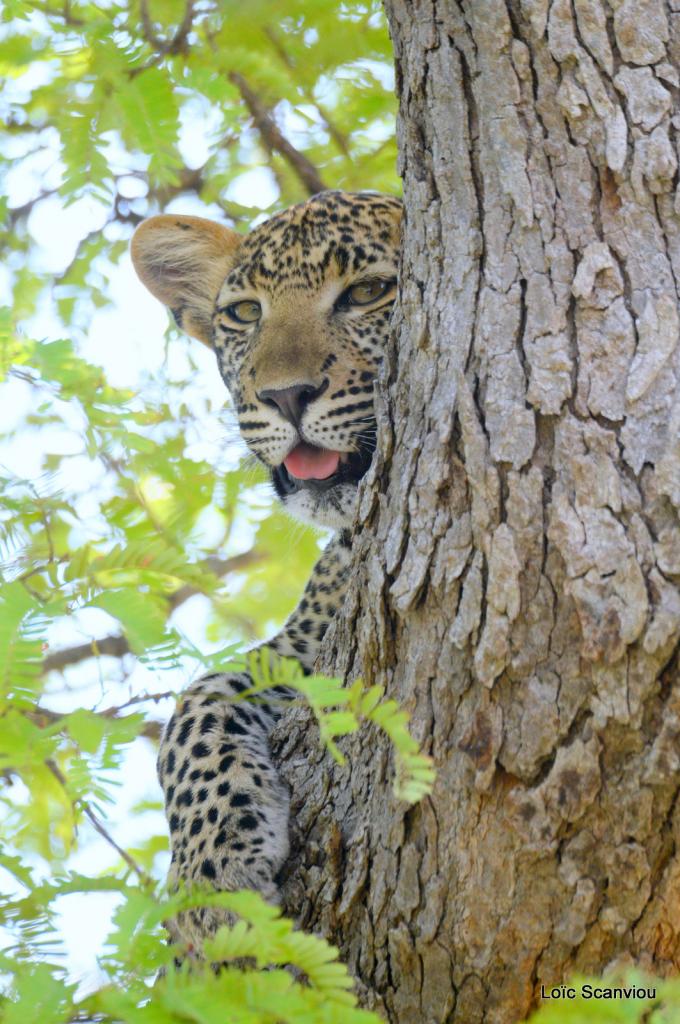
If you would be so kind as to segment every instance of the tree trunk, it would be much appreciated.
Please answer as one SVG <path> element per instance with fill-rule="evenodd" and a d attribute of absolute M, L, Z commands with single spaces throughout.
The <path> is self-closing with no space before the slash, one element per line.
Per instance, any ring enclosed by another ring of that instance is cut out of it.
<path fill-rule="evenodd" d="M 390 748 L 370 729 L 349 740 L 347 768 L 332 766 L 303 713 L 294 711 L 277 732 L 282 769 L 292 786 L 298 836 L 285 898 L 289 913 L 336 943 L 357 978 L 363 1002 L 399 1024 L 522 1020 L 538 1002 L 540 987 L 634 963 L 663 976 L 680 968 L 680 688 L 678 677 L 680 448 L 678 279 L 680 264 L 675 107 L 680 63 L 680 16 L 661 0 L 467 0 L 388 0 L 401 107 L 399 130 L 407 219 L 396 341 L 383 369 L 378 453 L 363 492 L 352 593 L 327 645 L 327 671 L 382 683 L 411 712 L 413 732 L 434 759 L 439 774 L 433 796 L 410 809 L 393 798 Z"/>

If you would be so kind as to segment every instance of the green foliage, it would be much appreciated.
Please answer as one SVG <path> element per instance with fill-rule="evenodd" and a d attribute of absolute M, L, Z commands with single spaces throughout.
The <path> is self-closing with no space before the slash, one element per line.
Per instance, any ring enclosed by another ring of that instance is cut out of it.
<path fill-rule="evenodd" d="M 145 360 L 132 356 L 127 333 L 141 341 L 127 252 L 130 234 L 143 217 L 167 209 L 211 215 L 245 231 L 256 218 L 306 198 L 311 184 L 272 144 L 271 121 L 328 187 L 397 191 L 389 42 L 379 3 L 310 0 L 197 3 L 174 0 L 6 2 L 0 24 L 0 71 L 6 84 L 0 101 L 7 130 L 0 144 L 0 241 L 4 255 L 0 288 L 0 806 L 0 1018 L 4 1021 L 225 1021 L 375 1021 L 354 1007 L 345 970 L 327 944 L 300 933 L 252 894 L 227 897 L 242 919 L 214 939 L 212 956 L 256 961 L 249 971 L 234 965 L 221 974 L 175 971 L 161 924 L 183 900 L 216 899 L 209 896 L 162 897 L 168 845 L 151 761 L 153 745 L 176 692 L 198 673 L 220 669 L 242 644 L 271 633 L 293 608 L 320 547 L 312 531 L 293 525 L 276 509 L 263 477 L 246 461 L 222 393 L 210 387 L 215 367 L 172 328 Z M 393 739 L 400 796 L 413 801 L 429 786 L 430 771 L 407 732 L 403 715 L 374 688 L 342 690 L 336 682 L 296 680 L 297 688 L 310 699 L 329 745 L 362 722 L 373 721 Z M 63 958 L 62 915 L 84 898 L 79 948 L 88 948 L 90 925 L 106 919 L 115 900 L 114 925 L 93 974 L 79 984 L 79 968 Z M 106 319 L 121 281 L 126 309 L 105 329 Z M 137 763 L 149 765 L 148 779 L 134 774 Z M 165 977 L 151 985 L 160 966 L 168 967 Z"/>
<path fill-rule="evenodd" d="M 32 1015 L 24 1019 L 59 1022 L 94 1019 L 146 1024 L 172 1024 L 189 1019 L 199 1024 L 222 1024 L 226 1020 L 251 1024 L 301 1024 L 380 1024 L 376 1015 L 358 1010 L 346 968 L 337 961 L 337 951 L 320 938 L 294 931 L 291 923 L 253 892 L 178 894 L 163 900 L 146 887 L 132 887 L 117 878 L 94 879 L 72 873 L 33 887 L 29 896 L 8 901 L 0 913 L 0 923 L 15 921 L 34 945 L 48 934 L 55 901 L 76 893 L 113 893 L 120 897 L 101 964 L 105 976 L 97 989 L 82 997 L 55 964 L 24 959 L 24 948 L 19 944 L 0 957 L 0 969 L 13 968 L 14 980 L 0 1006 L 3 1022 L 19 1021 L 21 1012 Z M 226 964 L 218 975 L 199 963 L 177 969 L 172 961 L 181 950 L 163 942 L 163 921 L 196 906 L 220 907 L 239 915 L 234 925 L 221 927 L 213 940 L 206 942 L 207 960 Z M 233 962 L 247 958 L 259 969 L 244 971 Z M 0 863 L 11 871 L 15 866 L 0 857 Z M 164 973 L 150 990 L 160 968 Z M 19 971 L 10 956 L 22 963 Z"/>
<path fill-rule="evenodd" d="M 303 696 L 315 715 L 322 740 L 338 763 L 345 764 L 345 759 L 335 741 L 358 730 L 362 723 L 374 723 L 391 741 L 396 763 L 394 791 L 397 798 L 413 804 L 431 792 L 435 777 L 435 772 L 429 757 L 420 753 L 418 745 L 408 731 L 408 716 L 393 699 L 384 700 L 384 688 L 376 684 L 367 689 L 360 678 L 350 686 L 345 686 L 341 680 L 317 675 L 305 676 L 296 660 L 278 658 L 274 661 L 265 649 L 249 655 L 248 666 L 254 682 L 253 687 L 241 694 L 239 699 L 255 699 L 257 693 L 276 685 L 292 687 Z"/>

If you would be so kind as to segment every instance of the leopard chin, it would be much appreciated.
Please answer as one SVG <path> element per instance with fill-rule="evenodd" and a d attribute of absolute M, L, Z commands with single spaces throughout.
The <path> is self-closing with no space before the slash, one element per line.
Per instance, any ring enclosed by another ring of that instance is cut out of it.
<path fill-rule="evenodd" d="M 325 489 L 300 488 L 282 498 L 282 502 L 287 512 L 296 519 L 312 526 L 322 527 L 336 531 L 343 531 L 351 528 L 358 504 L 358 485 L 350 483 L 339 483 Z"/>
<path fill-rule="evenodd" d="M 321 526 L 334 530 L 344 530 L 351 527 L 357 507 L 358 485 L 370 466 L 375 448 L 374 441 L 360 452 L 350 453 L 343 457 L 336 472 L 324 479 L 296 479 L 283 464 L 270 470 L 274 490 L 288 512 L 296 518 L 311 525 Z"/>

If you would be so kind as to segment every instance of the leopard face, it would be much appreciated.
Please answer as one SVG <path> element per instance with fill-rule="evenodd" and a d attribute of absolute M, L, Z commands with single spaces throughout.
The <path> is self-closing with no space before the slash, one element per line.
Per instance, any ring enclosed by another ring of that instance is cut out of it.
<path fill-rule="evenodd" d="M 132 256 L 142 281 L 171 308 L 179 325 L 214 348 L 221 373 L 232 396 L 242 435 L 250 450 L 268 467 L 276 493 L 295 517 L 339 530 L 352 524 L 358 483 L 368 468 L 375 445 L 374 383 L 388 334 L 391 311 L 396 292 L 401 206 L 397 199 L 380 195 L 324 192 L 269 219 L 245 237 L 199 218 L 166 216 L 149 220 L 136 231 Z"/>

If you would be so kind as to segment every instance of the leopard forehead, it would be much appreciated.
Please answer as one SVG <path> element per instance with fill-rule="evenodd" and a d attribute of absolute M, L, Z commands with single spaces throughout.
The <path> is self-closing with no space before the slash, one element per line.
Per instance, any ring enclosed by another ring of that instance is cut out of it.
<path fill-rule="evenodd" d="M 364 272 L 368 274 L 394 273 L 399 252 L 399 229 L 402 207 L 400 201 L 390 196 L 329 191 L 313 197 L 306 202 L 282 211 L 251 231 L 239 246 L 237 260 L 224 282 L 217 300 L 218 307 L 230 294 L 250 289 L 275 295 L 301 290 L 318 290 L 331 281 L 341 281 Z"/>

